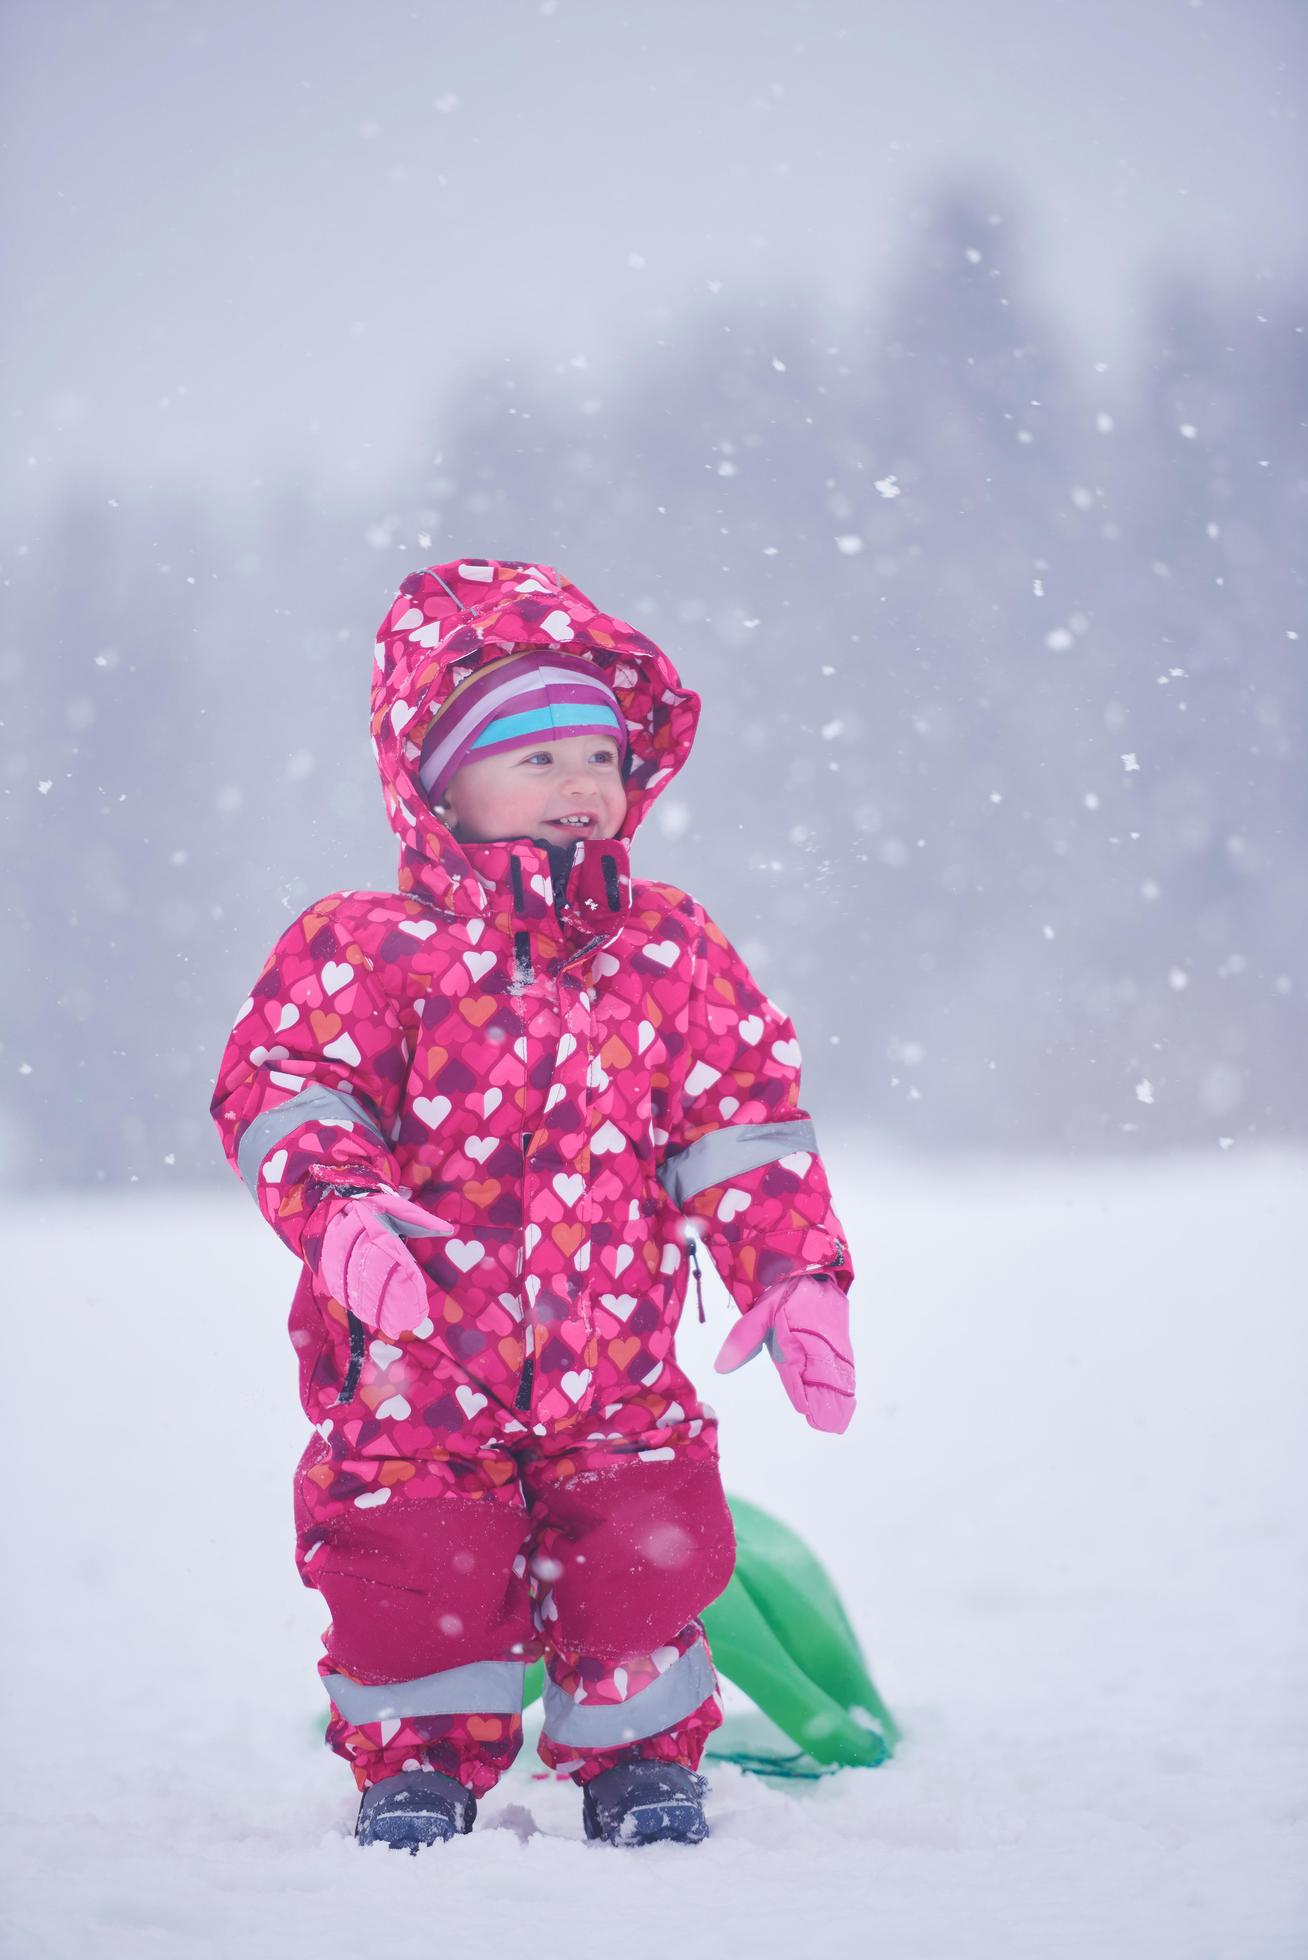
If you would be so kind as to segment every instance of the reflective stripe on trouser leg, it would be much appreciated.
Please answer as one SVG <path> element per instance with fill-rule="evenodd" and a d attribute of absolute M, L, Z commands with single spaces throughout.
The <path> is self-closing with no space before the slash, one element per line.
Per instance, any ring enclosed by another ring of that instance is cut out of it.
<path fill-rule="evenodd" d="M 320 1665 L 320 1674 L 334 1703 L 325 1738 L 329 1748 L 349 1762 L 360 1790 L 403 1772 L 429 1767 L 459 1781 L 479 1799 L 492 1787 L 515 1759 L 522 1742 L 521 1706 L 524 1663 L 473 1663 L 406 1681 L 369 1685 Z"/>
<path fill-rule="evenodd" d="M 657 1678 L 624 1701 L 616 1703 L 580 1703 L 547 1676 L 544 1692 L 544 1734 L 552 1743 L 579 1749 L 600 1749 L 617 1747 L 662 1733 L 690 1714 L 716 1690 L 716 1676 L 705 1644 L 700 1638 Z"/>
<path fill-rule="evenodd" d="M 362 1684 L 339 1672 L 321 1677 L 334 1705 L 349 1723 L 357 1724 L 449 1714 L 520 1714 L 522 1707 L 525 1663 L 479 1661 L 403 1682 L 375 1685 Z"/>

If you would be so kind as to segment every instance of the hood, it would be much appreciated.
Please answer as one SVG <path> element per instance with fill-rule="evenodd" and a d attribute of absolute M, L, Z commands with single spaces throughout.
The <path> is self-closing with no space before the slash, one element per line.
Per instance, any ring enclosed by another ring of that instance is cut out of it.
<path fill-rule="evenodd" d="M 415 572 L 405 579 L 378 632 L 371 692 L 371 731 L 389 820 L 401 844 L 401 889 L 417 887 L 436 902 L 448 906 L 485 846 L 461 844 L 433 812 L 417 775 L 421 747 L 432 721 L 453 688 L 482 664 L 515 650 L 563 651 L 595 660 L 618 700 L 627 724 L 631 753 L 626 814 L 617 836 L 628 844 L 653 803 L 690 755 L 700 709 L 699 696 L 683 687 L 666 653 L 637 629 L 602 610 L 552 567 L 513 561 L 460 559 Z M 577 850 L 598 849 L 605 840 L 587 840 Z"/>

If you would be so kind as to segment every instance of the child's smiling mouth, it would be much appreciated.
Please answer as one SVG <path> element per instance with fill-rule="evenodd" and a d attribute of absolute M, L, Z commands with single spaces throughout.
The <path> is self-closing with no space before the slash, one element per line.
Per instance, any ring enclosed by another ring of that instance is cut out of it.
<path fill-rule="evenodd" d="M 591 813 L 574 813 L 567 816 L 541 820 L 546 827 L 560 827 L 577 834 L 586 834 L 592 832 L 598 827 L 599 818 Z"/>

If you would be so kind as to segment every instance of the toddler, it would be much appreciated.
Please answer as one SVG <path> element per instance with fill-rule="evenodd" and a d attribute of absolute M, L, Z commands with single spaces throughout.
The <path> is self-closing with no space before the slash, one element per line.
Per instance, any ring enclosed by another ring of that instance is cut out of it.
<path fill-rule="evenodd" d="M 855 1408 L 846 1296 L 853 1272 L 800 1092 L 795 1034 L 702 907 L 678 888 L 630 877 L 629 850 L 640 822 L 689 757 L 700 706 L 659 648 L 547 566 L 474 559 L 438 565 L 407 577 L 376 641 L 371 724 L 388 813 L 401 845 L 397 892 L 338 892 L 308 907 L 274 946 L 227 1042 L 211 1107 L 227 1154 L 274 1230 L 304 1263 L 289 1320 L 312 1437 L 295 1477 L 298 1569 L 331 1610 L 320 1669 L 331 1704 L 328 1742 L 351 1763 L 361 1794 L 357 1839 L 415 1850 L 471 1829 L 477 1804 L 518 1752 L 525 1666 L 546 1660 L 542 1760 L 580 1784 L 586 1834 L 617 1844 L 705 1837 L 699 1758 L 722 1712 L 699 1614 L 729 1582 L 735 1545 L 718 1469 L 715 1419 L 678 1366 L 673 1344 L 696 1240 L 704 1241 L 740 1313 L 716 1364 L 727 1370 L 767 1347 L 793 1404 L 816 1429 L 843 1431 Z"/>

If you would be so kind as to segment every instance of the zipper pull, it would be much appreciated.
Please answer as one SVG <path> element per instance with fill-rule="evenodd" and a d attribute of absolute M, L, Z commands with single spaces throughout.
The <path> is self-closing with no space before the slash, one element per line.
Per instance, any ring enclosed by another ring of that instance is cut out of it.
<path fill-rule="evenodd" d="M 707 1321 L 702 1296 L 702 1282 L 696 1240 L 693 1235 L 688 1235 L 686 1242 L 693 1273 L 696 1295 L 698 1318 L 702 1325 Z"/>

